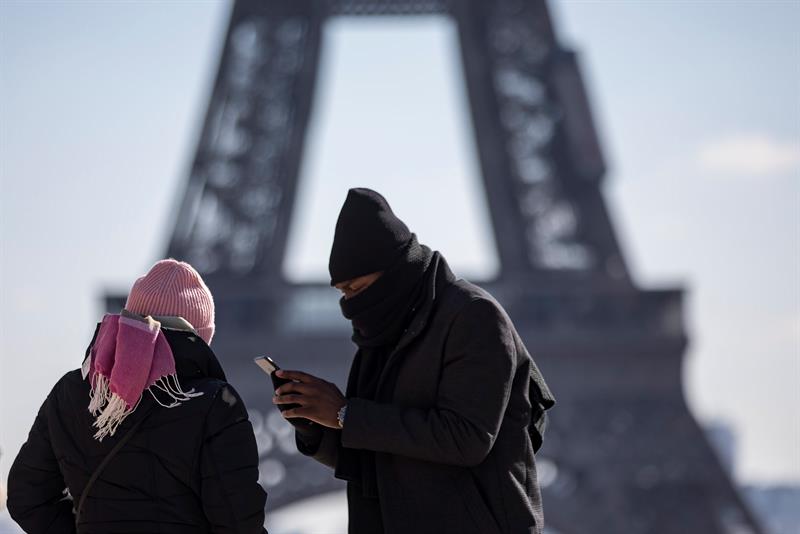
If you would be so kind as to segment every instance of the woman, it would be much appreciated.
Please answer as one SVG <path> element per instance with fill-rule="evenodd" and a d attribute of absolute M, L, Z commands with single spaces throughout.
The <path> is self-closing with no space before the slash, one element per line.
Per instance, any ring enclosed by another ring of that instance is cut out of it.
<path fill-rule="evenodd" d="M 98 325 L 81 369 L 69 372 L 60 379 L 46 399 L 9 473 L 8 508 L 11 516 L 29 533 L 51 532 L 112 533 L 149 532 L 172 533 L 225 532 L 263 533 L 265 493 L 258 483 L 258 459 L 255 439 L 243 401 L 227 382 L 221 366 L 209 346 L 214 333 L 214 301 L 200 275 L 189 264 L 169 259 L 157 262 L 145 276 L 136 280 L 121 314 L 106 315 Z"/>

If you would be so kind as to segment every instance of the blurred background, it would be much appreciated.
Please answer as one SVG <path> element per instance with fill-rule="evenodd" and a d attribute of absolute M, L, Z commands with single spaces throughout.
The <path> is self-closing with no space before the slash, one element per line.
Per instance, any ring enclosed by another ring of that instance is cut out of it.
<path fill-rule="evenodd" d="M 800 3 L 793 1 L 560 1 L 547 2 L 558 43 L 576 52 L 607 171 L 600 189 L 632 281 L 642 290 L 684 288 L 682 326 L 688 339 L 677 385 L 747 509 L 754 513 L 766 533 L 800 532 Z M 7 472 L 44 397 L 62 373 L 77 368 L 108 296 L 124 295 L 134 280 L 169 251 L 185 251 L 176 235 L 191 231 L 179 215 L 198 180 L 196 156 L 214 115 L 207 118 L 234 4 L 229 2 L 4 2 L 0 7 L 0 532 L 17 532 L 2 509 Z M 485 177 L 478 151 L 455 19 L 442 14 L 401 17 L 330 17 L 321 25 L 319 67 L 299 168 L 285 233 L 285 252 L 276 268 L 287 286 L 318 291 L 286 312 L 311 310 L 310 321 L 322 324 L 324 335 L 299 329 L 274 345 L 292 362 L 289 339 L 308 337 L 310 354 L 336 346 L 335 378 L 340 379 L 350 356 L 345 320 L 334 316 L 336 294 L 325 290 L 327 260 L 335 219 L 348 187 L 365 185 L 381 191 L 423 242 L 443 252 L 459 275 L 502 288 L 503 259 L 486 186 L 499 176 Z M 281 494 L 280 484 L 297 460 L 273 460 L 289 452 L 280 418 L 254 392 L 247 397 L 256 425 L 278 445 L 263 448 L 262 481 L 283 506 L 268 519 L 271 533 L 337 534 L 346 522 L 343 497 L 320 481 L 316 488 Z M 560 455 L 552 444 L 543 457 L 546 513 L 566 506 L 575 490 L 559 482 Z M 224 341 L 224 314 L 219 319 L 223 361 L 249 361 L 255 354 Z M 543 343 L 543 368 L 568 385 L 570 376 Z M 558 428 L 559 409 L 555 409 L 555 443 L 565 443 L 570 431 Z M 213 278 L 217 266 L 196 260 Z M 655 531 L 634 523 L 625 532 Z M 536 336 L 528 335 L 525 342 L 537 353 Z M 646 468 L 635 480 L 649 485 Z M 309 367 L 333 365 L 311 358 Z"/>

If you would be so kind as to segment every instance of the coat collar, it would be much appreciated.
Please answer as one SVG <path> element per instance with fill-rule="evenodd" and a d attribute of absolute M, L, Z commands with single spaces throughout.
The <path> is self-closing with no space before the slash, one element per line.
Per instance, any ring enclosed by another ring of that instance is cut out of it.
<path fill-rule="evenodd" d="M 200 378 L 207 377 L 227 381 L 223 368 L 212 350 L 201 337 L 192 331 L 171 328 L 162 326 L 162 330 L 172 349 L 179 378 Z"/>

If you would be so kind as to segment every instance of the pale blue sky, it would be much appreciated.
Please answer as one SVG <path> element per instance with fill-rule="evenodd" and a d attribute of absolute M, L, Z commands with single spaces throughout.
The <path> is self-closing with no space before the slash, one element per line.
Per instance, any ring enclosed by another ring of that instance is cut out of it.
<path fill-rule="evenodd" d="M 561 38 L 578 49 L 609 166 L 605 194 L 635 278 L 643 288 L 685 285 L 691 341 L 684 372 L 687 399 L 699 419 L 724 418 L 740 435 L 737 477 L 744 482 L 800 480 L 800 32 L 799 2 L 629 2 L 554 2 L 554 13 Z M 227 2 L 5 2 L 0 3 L 0 369 L 0 479 L 4 476 L 45 394 L 62 373 L 77 366 L 100 310 L 99 297 L 107 287 L 124 290 L 163 253 L 202 120 L 228 11 Z M 476 261 L 471 248 L 491 240 L 485 230 L 465 118 L 451 29 L 445 21 L 428 18 L 417 27 L 388 20 L 370 30 L 358 22 L 339 21 L 327 31 L 326 75 L 320 80 L 319 113 L 304 169 L 301 201 L 315 217 L 298 222 L 290 265 L 304 277 L 324 267 L 329 225 L 347 186 L 357 179 L 381 188 L 424 240 L 445 251 L 465 273 L 492 272 L 492 259 Z M 456 232 L 430 217 L 431 208 L 394 185 L 397 175 L 412 183 L 426 175 L 436 178 L 433 202 L 458 189 L 448 205 L 470 223 Z M 370 94 L 368 83 L 408 99 L 384 110 Z M 438 118 L 420 140 L 408 115 Z M 389 84 L 385 58 L 390 52 L 404 76 Z M 357 164 L 352 147 L 363 143 L 371 159 Z M 381 169 L 380 161 L 399 151 L 405 155 Z M 426 150 L 428 138 L 442 141 L 438 151 Z M 414 88 L 421 81 L 430 88 L 422 94 Z M 382 135 L 362 135 L 370 127 Z"/>

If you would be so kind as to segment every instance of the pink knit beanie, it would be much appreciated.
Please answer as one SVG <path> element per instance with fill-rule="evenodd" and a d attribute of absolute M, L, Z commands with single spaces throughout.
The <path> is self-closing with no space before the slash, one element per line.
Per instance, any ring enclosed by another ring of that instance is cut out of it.
<path fill-rule="evenodd" d="M 190 322 L 201 338 L 210 344 L 215 330 L 215 308 L 213 298 L 208 288 L 197 271 L 190 264 L 172 259 L 165 259 L 154 264 L 147 274 L 135 281 L 124 307 L 129 311 L 140 315 L 163 316 L 180 316 Z"/>

